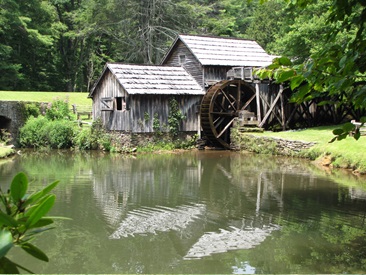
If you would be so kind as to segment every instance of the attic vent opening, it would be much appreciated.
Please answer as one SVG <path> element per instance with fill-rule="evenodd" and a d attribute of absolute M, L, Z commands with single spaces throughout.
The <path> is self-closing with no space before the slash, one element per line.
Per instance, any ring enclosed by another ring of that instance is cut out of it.
<path fill-rule="evenodd" d="M 186 55 L 179 55 L 179 64 L 181 65 L 185 64 L 186 60 Z"/>

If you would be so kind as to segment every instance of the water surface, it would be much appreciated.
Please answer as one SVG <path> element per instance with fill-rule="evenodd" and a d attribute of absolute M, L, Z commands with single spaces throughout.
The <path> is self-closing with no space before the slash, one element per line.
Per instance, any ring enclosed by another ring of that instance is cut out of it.
<path fill-rule="evenodd" d="M 36 273 L 198 273 L 223 274 L 284 273 L 364 273 L 366 269 L 366 252 L 365 219 L 366 193 L 363 188 L 364 182 L 350 175 L 330 175 L 318 170 L 306 161 L 297 159 L 262 156 L 223 151 L 189 152 L 181 154 L 153 154 L 134 156 L 111 155 L 98 152 L 78 153 L 53 151 L 46 153 L 25 152 L 10 163 L 0 166 L 2 188 L 6 188 L 16 172 L 24 171 L 32 182 L 31 187 L 36 190 L 55 180 L 60 180 L 61 184 L 56 188 L 57 201 L 51 215 L 68 217 L 73 220 L 56 221 L 56 229 L 43 234 L 35 243 L 50 257 L 50 262 L 45 264 L 28 256 L 22 251 L 12 250 L 11 257 Z"/>

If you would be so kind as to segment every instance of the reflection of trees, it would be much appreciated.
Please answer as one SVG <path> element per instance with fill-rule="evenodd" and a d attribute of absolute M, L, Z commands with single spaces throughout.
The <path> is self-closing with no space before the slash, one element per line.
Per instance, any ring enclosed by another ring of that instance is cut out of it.
<path fill-rule="evenodd" d="M 325 273 L 340 272 L 340 268 L 345 272 L 360 272 L 366 268 L 363 263 L 365 247 L 364 235 L 365 205 L 362 194 L 339 186 L 321 176 L 315 176 L 302 160 L 221 152 L 193 152 L 182 155 L 144 155 L 136 157 L 104 154 L 77 154 L 60 152 L 53 155 L 38 156 L 26 155 L 19 165 L 28 171 L 35 182 L 48 183 L 53 179 L 61 179 L 62 183 L 57 191 L 58 199 L 54 215 L 71 217 L 73 221 L 61 221 L 57 229 L 45 235 L 45 242 L 38 244 L 51 256 L 52 264 L 34 268 L 37 273 L 93 273 L 230 273 L 233 269 L 251 267 L 259 273 Z M 184 256 L 206 235 L 217 237 L 230 250 L 236 245 L 231 236 L 239 237 L 247 231 L 241 241 L 255 231 L 261 232 L 274 225 L 280 225 L 280 230 L 268 232 L 255 241 L 252 249 L 233 250 L 227 253 L 213 254 L 196 261 L 183 260 Z M 156 226 L 132 237 L 108 238 L 131 216 L 143 214 L 147 219 L 137 219 L 137 223 L 147 221 L 151 224 L 157 219 Z M 164 226 L 164 219 L 169 219 L 171 225 L 162 230 L 158 225 Z M 189 211 L 180 217 L 180 212 L 194 210 L 190 221 Z M 184 226 L 175 226 L 174 220 L 183 222 Z"/>

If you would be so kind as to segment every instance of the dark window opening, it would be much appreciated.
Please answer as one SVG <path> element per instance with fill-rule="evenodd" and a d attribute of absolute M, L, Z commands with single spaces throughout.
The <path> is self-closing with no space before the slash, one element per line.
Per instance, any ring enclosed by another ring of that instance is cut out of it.
<path fill-rule="evenodd" d="M 125 110 L 126 108 L 126 106 L 125 97 L 116 97 L 116 110 Z"/>
<path fill-rule="evenodd" d="M 186 60 L 186 56 L 184 55 L 179 55 L 179 64 L 185 64 Z"/>

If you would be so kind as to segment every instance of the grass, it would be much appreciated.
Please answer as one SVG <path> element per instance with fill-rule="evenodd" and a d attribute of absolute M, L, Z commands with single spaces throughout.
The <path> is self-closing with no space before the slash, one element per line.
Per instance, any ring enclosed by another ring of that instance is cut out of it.
<path fill-rule="evenodd" d="M 321 127 L 316 127 L 308 129 L 294 131 L 274 132 L 255 133 L 256 136 L 265 136 L 281 138 L 291 140 L 298 140 L 312 142 L 316 142 L 317 144 L 309 150 L 309 154 L 323 157 L 326 156 L 331 159 L 333 166 L 339 168 L 346 168 L 356 170 L 362 173 L 366 173 L 366 136 L 361 136 L 359 140 L 349 137 L 343 140 L 330 143 L 329 142 L 334 136 L 332 130 L 341 126 L 323 126 Z"/>
<path fill-rule="evenodd" d="M 57 99 L 68 99 L 71 106 L 73 104 L 80 105 L 92 105 L 92 100 L 88 97 L 88 93 L 84 92 L 47 92 L 25 91 L 0 91 L 0 101 L 19 101 L 42 102 L 51 102 Z"/>
<path fill-rule="evenodd" d="M 14 150 L 11 148 L 1 146 L 1 143 L 0 145 L 0 158 L 5 158 L 14 153 Z"/>

